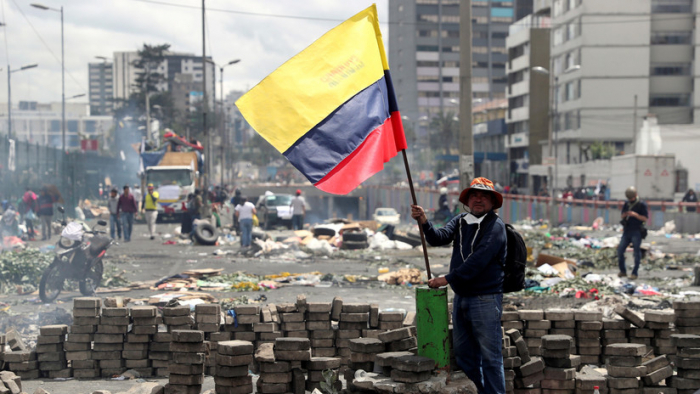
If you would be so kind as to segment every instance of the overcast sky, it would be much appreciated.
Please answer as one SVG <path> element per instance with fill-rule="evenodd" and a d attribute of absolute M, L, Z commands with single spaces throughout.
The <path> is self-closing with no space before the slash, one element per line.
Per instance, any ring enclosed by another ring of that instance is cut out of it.
<path fill-rule="evenodd" d="M 60 13 L 30 7 L 31 2 L 54 8 L 64 7 L 66 78 L 66 98 L 88 92 L 88 62 L 100 62 L 95 56 L 113 57 L 114 51 L 130 51 L 139 49 L 144 43 L 153 44 L 169 43 L 174 51 L 202 55 L 201 0 L 1 0 L 0 21 L 6 25 L 0 28 L 5 40 L 0 41 L 0 102 L 7 102 L 7 63 L 13 70 L 29 64 L 38 64 L 37 68 L 12 73 L 12 103 L 22 100 L 49 102 L 61 100 L 61 57 Z M 207 52 L 219 65 L 234 59 L 241 59 L 240 63 L 227 67 L 224 76 L 224 90 L 247 90 L 288 59 L 347 18 L 376 2 L 381 23 L 388 21 L 387 0 L 245 0 L 207 0 Z M 380 23 L 386 44 L 388 34 L 388 24 Z M 87 102 L 87 97 L 75 99 L 76 102 Z"/>

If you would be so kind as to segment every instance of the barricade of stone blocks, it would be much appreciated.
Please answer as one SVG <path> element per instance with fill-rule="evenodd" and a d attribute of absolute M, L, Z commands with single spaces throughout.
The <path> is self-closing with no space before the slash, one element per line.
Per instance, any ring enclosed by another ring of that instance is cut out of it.
<path fill-rule="evenodd" d="M 206 333 L 217 332 L 220 330 L 221 318 L 221 308 L 220 304 L 207 303 L 203 304 L 197 304 L 195 307 L 195 328 Z"/>
<path fill-rule="evenodd" d="M 668 355 L 675 354 L 676 350 L 674 346 L 672 345 L 670 337 L 672 330 L 671 324 L 675 321 L 675 314 L 670 311 L 646 311 L 644 314 L 644 319 L 646 323 L 645 328 L 651 330 L 652 330 L 653 336 L 651 340 L 651 344 L 655 355 Z"/>
<path fill-rule="evenodd" d="M 41 375 L 39 369 L 36 352 L 28 350 L 18 351 L 9 352 L 4 354 L 4 359 L 7 369 L 13 372 L 21 378 L 26 380 L 39 378 Z"/>
<path fill-rule="evenodd" d="M 357 338 L 349 340 L 349 346 L 351 353 L 349 367 L 354 370 L 374 371 L 374 363 L 376 354 L 386 352 L 386 345 L 380 340 L 376 338 Z"/>
<path fill-rule="evenodd" d="M 569 360 L 571 355 L 571 350 L 573 346 L 573 338 L 565 335 L 546 335 L 542 337 L 542 354 L 545 365 L 544 372 L 544 379 L 540 382 L 543 394 L 571 394 L 575 391 L 576 379 L 576 368 L 572 367 L 566 368 L 558 367 Z"/>
<path fill-rule="evenodd" d="M 130 308 L 129 312 L 132 319 L 132 324 L 131 331 L 127 333 L 122 354 L 124 360 L 125 368 L 135 370 L 142 376 L 154 376 L 154 371 L 152 366 L 152 362 L 149 358 L 149 345 L 153 337 L 158 332 L 158 318 L 157 308 L 153 306 L 135 306 Z"/>
<path fill-rule="evenodd" d="M 169 368 L 171 357 L 170 348 L 170 344 L 172 341 L 172 336 L 170 332 L 158 332 L 152 336 L 152 340 L 149 344 L 149 350 L 148 357 L 154 370 L 154 375 L 160 377 L 165 377 L 169 376 Z"/>
<path fill-rule="evenodd" d="M 700 335 L 700 300 L 673 300 L 673 306 L 675 318 L 675 325 L 677 333 L 686 334 Z"/>
<path fill-rule="evenodd" d="M 124 307 L 103 307 L 96 334 L 93 337 L 93 343 L 92 359 L 97 361 L 101 377 L 111 377 L 122 374 L 126 369 L 123 355 L 124 345 L 130 322 L 130 312 L 128 308 Z"/>
<path fill-rule="evenodd" d="M 315 389 L 321 390 L 320 382 L 324 382 L 325 380 L 323 373 L 325 371 L 331 371 L 330 373 L 337 374 L 341 365 L 341 360 L 337 357 L 313 357 L 308 361 L 304 363 L 305 367 L 308 372 L 308 379 L 306 380 L 305 389 L 307 391 L 312 391 Z M 342 390 L 342 381 L 338 379 L 335 387 L 338 391 Z"/>
<path fill-rule="evenodd" d="M 246 341 L 235 340 L 218 342 L 218 350 L 216 358 L 216 370 L 214 376 L 216 393 L 231 394 L 247 394 L 253 392 L 252 376 L 249 376 L 248 370 L 253 361 L 254 346 L 252 342 Z"/>
<path fill-rule="evenodd" d="M 44 376 L 51 379 L 60 378 L 67 378 L 71 377 L 71 371 L 68 367 L 64 349 L 63 347 L 68 329 L 68 325 L 49 325 L 40 327 L 40 333 L 37 339 L 36 353 L 39 364 L 39 369 Z"/>
<path fill-rule="evenodd" d="M 194 319 L 191 315 L 191 311 L 189 306 L 185 305 L 184 306 L 164 307 L 162 310 L 162 316 L 163 322 L 167 327 L 168 332 L 175 330 L 191 330 L 195 325 Z"/>
<path fill-rule="evenodd" d="M 255 360 L 259 368 L 259 378 L 256 384 L 257 392 L 264 394 L 272 394 L 287 393 L 291 392 L 292 377 L 293 377 L 291 365 L 289 361 L 276 361 L 274 353 L 274 343 L 264 343 L 259 345 L 255 351 Z M 230 373 L 236 373 L 233 369 Z"/>
<path fill-rule="evenodd" d="M 169 367 L 169 382 L 165 387 L 165 394 L 198 394 L 201 392 L 204 376 L 204 363 L 207 350 L 204 341 L 204 332 L 195 330 L 172 330 L 171 337 L 170 350 L 172 354 L 172 361 Z"/>
<path fill-rule="evenodd" d="M 628 332 L 630 328 L 630 323 L 626 320 L 617 318 L 619 319 L 603 319 L 603 327 L 601 343 L 605 352 L 605 346 L 620 343 L 628 343 Z"/>
<path fill-rule="evenodd" d="M 276 338 L 283 337 L 284 335 L 280 330 L 280 323 L 279 316 L 275 304 L 270 304 L 260 308 L 260 322 L 253 324 L 252 329 L 256 336 L 256 348 L 262 344 L 267 343 L 271 343 L 273 344 Z"/>
<path fill-rule="evenodd" d="M 397 382 L 408 383 L 417 383 L 428 380 L 430 379 L 435 368 L 435 361 L 426 357 L 412 355 L 394 358 L 392 361 L 391 379 Z"/>
<path fill-rule="evenodd" d="M 621 343 L 606 346 L 606 368 L 608 373 L 607 384 L 610 393 L 628 394 L 637 393 L 641 385 L 640 377 L 646 375 L 646 367 L 642 365 L 642 358 L 647 352 L 646 345 L 635 343 Z"/>
<path fill-rule="evenodd" d="M 98 361 L 94 360 L 92 354 L 92 341 L 97 330 L 101 313 L 102 300 L 98 297 L 79 297 L 73 299 L 73 324 L 69 327 L 69 331 L 64 346 L 66 358 L 71 364 L 72 372 L 72 376 L 76 378 L 96 378 L 100 377 L 100 371 Z"/>
<path fill-rule="evenodd" d="M 544 319 L 544 311 L 540 310 L 523 310 L 518 311 L 520 320 L 524 320 L 524 330 L 522 330 L 522 336 L 528 348 L 529 355 L 540 355 L 541 337 L 548 334 L 548 332 L 551 327 L 551 321 Z"/>
<path fill-rule="evenodd" d="M 601 361 L 602 350 L 601 345 L 601 333 L 603 329 L 602 312 L 598 311 L 592 311 L 574 310 L 574 320 L 576 321 L 575 336 L 575 340 L 577 348 L 576 354 L 581 355 L 581 363 L 598 365 Z"/>
<path fill-rule="evenodd" d="M 313 357 L 333 357 L 336 355 L 335 340 L 335 331 L 332 329 L 331 316 L 332 303 L 327 303 L 316 302 L 312 303 L 306 303 L 306 328 L 309 332 L 309 336 Z"/>
<path fill-rule="evenodd" d="M 669 357 L 675 366 L 678 375 L 666 378 L 667 385 L 676 389 L 678 394 L 691 394 L 700 389 L 700 335 L 686 334 L 671 334 L 672 345 L 677 349 L 676 355 L 670 356 Z M 690 305 L 686 303 L 682 306 Z M 697 304 L 699 309 L 700 304 Z M 674 301 L 674 308 L 676 306 Z"/>

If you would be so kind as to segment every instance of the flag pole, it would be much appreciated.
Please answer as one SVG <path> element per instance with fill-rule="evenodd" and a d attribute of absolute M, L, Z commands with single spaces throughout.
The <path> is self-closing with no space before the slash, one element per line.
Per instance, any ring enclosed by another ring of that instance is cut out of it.
<path fill-rule="evenodd" d="M 408 179 L 413 205 L 418 205 L 413 183 L 408 161 L 406 151 L 404 148 L 401 152 L 402 152 L 405 167 Z M 424 233 L 422 225 L 418 225 L 421 241 L 425 263 L 427 273 L 427 277 L 430 281 L 431 277 L 432 279 L 427 250 L 427 246 Z"/>

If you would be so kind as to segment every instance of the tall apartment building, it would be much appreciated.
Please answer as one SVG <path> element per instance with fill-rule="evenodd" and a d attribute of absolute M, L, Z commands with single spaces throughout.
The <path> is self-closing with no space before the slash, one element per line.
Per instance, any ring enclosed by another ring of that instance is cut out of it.
<path fill-rule="evenodd" d="M 201 92 L 201 84 L 203 80 L 204 73 L 206 72 L 209 108 L 213 108 L 215 87 L 216 83 L 214 79 L 215 66 L 208 62 L 205 68 L 202 64 L 202 58 L 193 54 L 184 53 L 168 52 L 164 60 L 155 71 L 166 76 L 166 81 L 157 88 L 162 91 L 171 91 L 174 87 L 176 75 L 181 74 L 183 75 L 188 74 L 192 76 L 192 82 L 199 85 L 198 92 Z M 138 53 L 135 51 L 131 52 L 114 52 L 114 98 L 118 101 L 127 99 L 136 89 L 135 85 L 138 73 L 142 70 L 137 69 L 133 64 L 139 59 Z"/>
<path fill-rule="evenodd" d="M 389 62 L 399 107 L 403 113 L 414 122 L 424 116 L 430 118 L 440 113 L 457 112 L 457 101 L 459 97 L 459 14 L 460 0 L 402 0 L 389 2 Z M 472 52 L 473 72 L 472 87 L 474 97 L 485 100 L 504 98 L 507 81 L 505 69 L 508 59 L 505 42 L 509 25 L 520 15 L 528 15 L 532 9 L 532 0 L 472 0 L 472 20 L 473 42 Z"/>
<path fill-rule="evenodd" d="M 528 177 L 530 164 L 542 164 L 542 145 L 548 142 L 550 125 L 549 102 L 549 77 L 532 71 L 533 66 L 549 69 L 550 61 L 550 16 L 551 0 L 538 0 L 535 4 L 534 14 L 528 15 L 511 25 L 506 43 L 509 59 L 506 68 L 508 79 L 506 94 L 508 101 L 508 112 L 506 118 L 508 131 L 505 143 L 509 160 L 509 184 L 515 185 L 521 190 L 529 186 Z"/>
<path fill-rule="evenodd" d="M 88 67 L 89 75 L 89 93 L 90 115 L 112 115 L 114 107 L 113 102 L 114 91 L 113 90 L 113 64 L 104 61 L 97 63 L 89 63 Z"/>

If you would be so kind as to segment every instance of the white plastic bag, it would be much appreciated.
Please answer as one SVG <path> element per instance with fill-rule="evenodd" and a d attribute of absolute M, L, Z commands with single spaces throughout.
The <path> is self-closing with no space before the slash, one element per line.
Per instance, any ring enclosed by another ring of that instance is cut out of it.
<path fill-rule="evenodd" d="M 76 222 L 69 222 L 63 230 L 61 234 L 62 237 L 73 241 L 81 241 L 84 233 L 84 228 L 80 223 Z"/>

